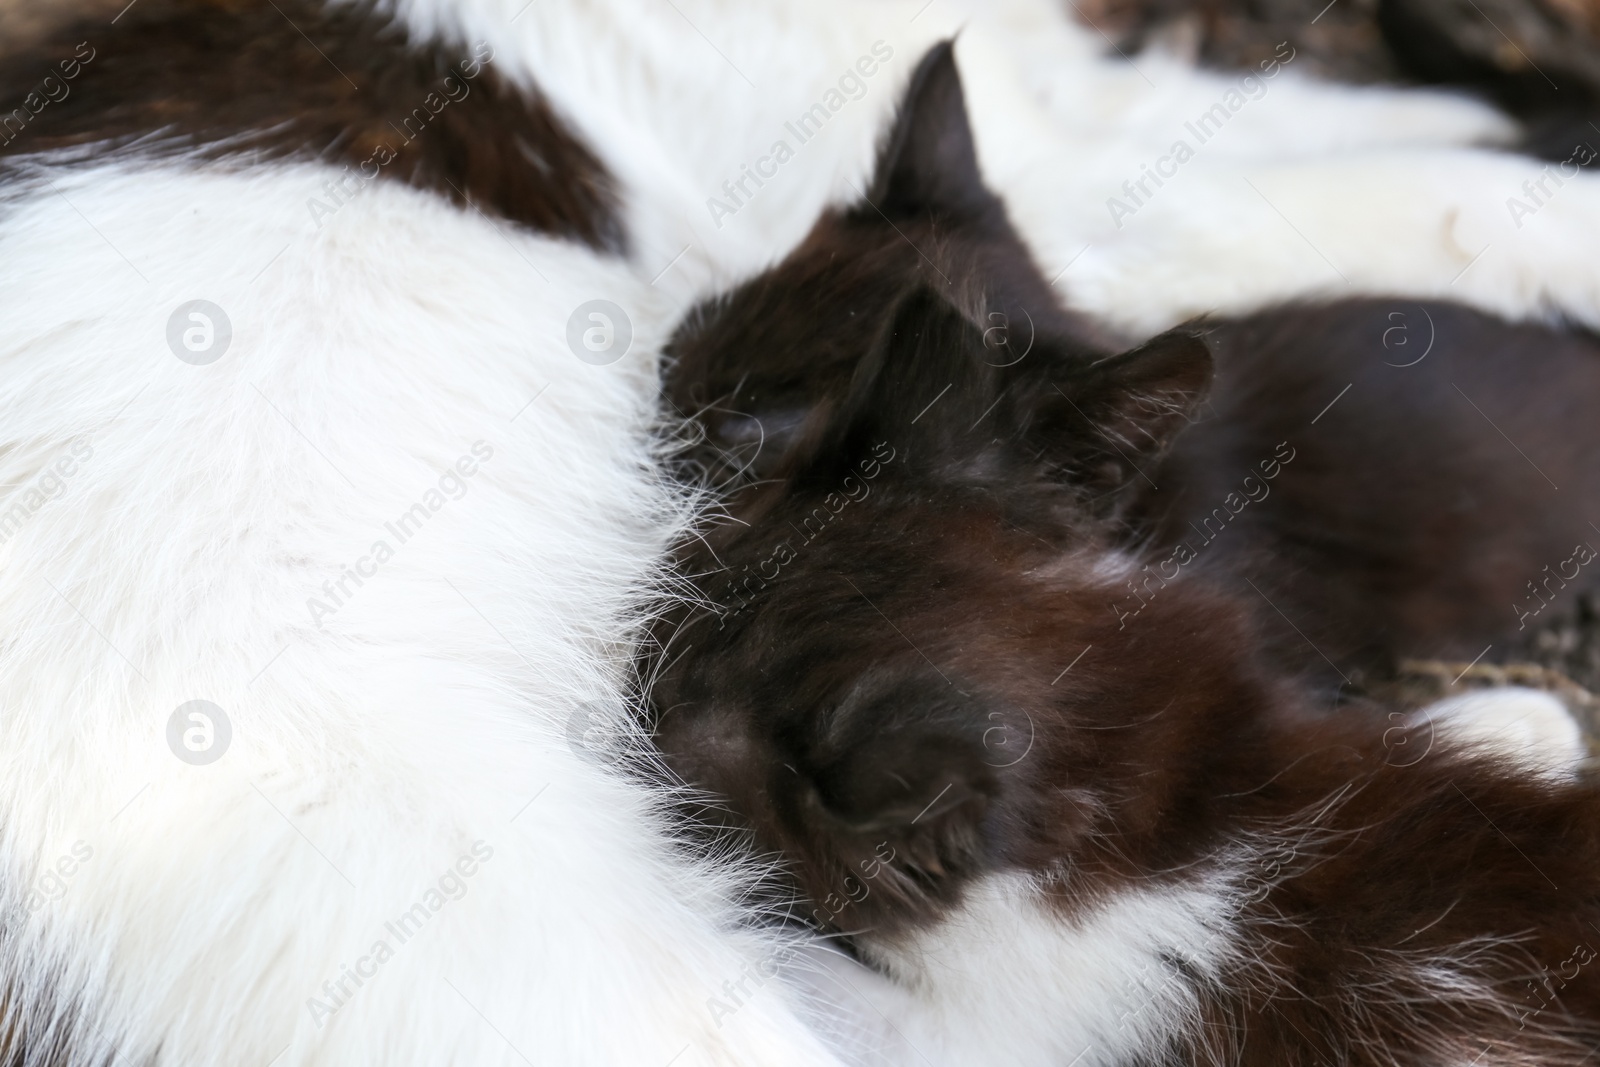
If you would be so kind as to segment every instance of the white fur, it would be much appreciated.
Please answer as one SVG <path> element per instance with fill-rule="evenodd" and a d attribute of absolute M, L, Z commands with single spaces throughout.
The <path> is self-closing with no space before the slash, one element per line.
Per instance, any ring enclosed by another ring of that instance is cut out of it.
<path fill-rule="evenodd" d="M 738 885 L 674 856 L 651 795 L 570 744 L 566 726 L 582 700 L 621 716 L 622 655 L 684 509 L 656 472 L 653 452 L 654 360 L 670 308 L 618 263 L 495 224 L 403 187 L 373 187 L 316 232 L 303 206 L 328 175 L 310 165 L 227 174 L 111 163 L 50 176 L 9 203 L 1 225 L 0 476 L 10 503 L 81 434 L 94 453 L 6 545 L 0 582 L 6 648 L 0 680 L 0 749 L 13 767 L 0 784 L 1 876 L 12 916 L 0 963 L 35 1027 L 63 1009 L 86 1063 L 115 1048 L 123 1063 L 278 1064 L 814 1064 L 830 1062 L 779 989 L 716 1025 L 706 999 L 775 948 L 732 927 L 739 918 L 722 894 Z M 308 1005 L 480 840 L 494 852 L 411 940 L 319 1028 Z M 603 295 L 629 309 L 637 333 L 631 353 L 607 368 L 581 363 L 565 345 L 565 319 L 580 302 Z M 234 325 L 231 349 L 209 367 L 180 362 L 164 340 L 169 311 L 196 296 L 222 305 Z M 163 735 L 173 709 L 197 697 L 220 704 L 233 723 L 232 747 L 209 767 L 179 761 Z M 481 439 L 494 456 L 404 545 L 385 529 Z M 306 601 L 382 538 L 396 553 L 318 629 Z M 59 899 L 29 913 L 21 895 L 78 840 L 91 850 Z"/>
<path fill-rule="evenodd" d="M 987 179 L 999 190 L 1046 272 L 1072 303 L 1134 334 L 1147 334 L 1199 313 L 1241 313 L 1290 298 L 1365 295 L 1453 298 L 1518 319 L 1558 315 L 1600 326 L 1600 290 L 1589 252 L 1600 239 L 1600 178 L 1581 173 L 1519 228 L 1505 204 L 1544 164 L 1488 148 L 1511 138 L 1508 122 L 1486 107 L 1441 93 L 1319 85 L 1290 65 L 1135 216 L 1117 227 L 1106 204 L 1237 78 L 1200 71 L 1159 55 L 1106 59 L 1100 37 L 1071 23 L 1053 0 L 962 4 L 951 0 L 811 0 L 754 5 L 728 0 L 543 0 L 524 9 L 523 0 L 392 0 L 402 20 L 423 32 L 495 44 L 499 70 L 538 82 L 623 179 L 640 268 L 681 298 L 704 294 L 768 266 L 801 239 L 825 204 L 854 201 L 865 186 L 879 137 L 915 62 L 933 41 L 959 32 L 958 55 Z M 784 124 L 813 104 L 878 40 L 895 55 L 738 213 L 715 226 L 706 202 L 785 133 Z"/>
<path fill-rule="evenodd" d="M 1564 705 L 1550 693 L 1513 686 L 1480 691 L 1441 700 L 1414 713 L 1411 721 L 1430 730 L 1430 739 L 1469 749 L 1484 751 L 1514 760 L 1532 772 L 1563 777 L 1572 775 L 1588 753 L 1580 728 Z"/>
<path fill-rule="evenodd" d="M 734 930 L 747 871 L 676 856 L 656 793 L 575 748 L 567 726 L 583 701 L 611 710 L 613 728 L 627 730 L 618 700 L 630 646 L 686 509 L 661 481 L 652 440 L 656 354 L 684 302 L 760 269 L 798 242 L 825 205 L 854 199 L 905 79 L 927 45 L 965 23 L 960 52 L 986 172 L 1073 301 L 1135 332 L 1193 314 L 1318 293 L 1451 294 L 1516 316 L 1561 311 L 1600 324 L 1590 253 L 1600 226 L 1600 185 L 1586 175 L 1514 233 L 1501 206 L 1532 164 L 1459 145 L 1505 137 L 1503 121 L 1446 97 L 1283 83 L 1129 225 L 1112 227 L 1102 201 L 1220 79 L 1142 56 L 1140 82 L 1037 0 L 982 11 L 922 2 L 749 4 L 723 0 L 395 0 L 400 17 L 421 34 L 494 44 L 496 69 L 540 84 L 621 179 L 635 251 L 628 264 L 525 234 L 402 188 L 373 187 L 315 231 L 305 206 L 329 175 L 310 165 L 224 171 L 126 158 L 50 168 L 4 203 L 0 224 L 0 509 L 11 506 L 84 434 L 94 454 L 0 551 L 0 757 L 0 866 L 11 916 L 0 954 L 10 1005 L 72 1037 L 86 1057 L 187 1064 L 825 1064 L 831 1061 L 785 988 L 771 985 L 723 1019 L 707 1001 L 776 951 L 773 940 Z M 1101 1061 L 1183 1023 L 1189 1002 L 1163 982 L 1143 1013 L 1124 1015 L 1158 951 L 1178 947 L 1203 969 L 1217 961 L 1216 890 L 1131 892 L 1075 926 L 1046 915 L 1024 886 L 1000 880 L 977 891 L 965 915 L 893 958 L 906 1037 L 949 1063 Z M 880 39 L 895 56 L 758 195 L 718 229 L 704 203 Z M 481 439 L 494 457 L 318 629 L 306 606 Z M 306 1006 L 481 839 L 494 856 L 319 1029 Z M 627 308 L 636 336 L 626 360 L 593 368 L 565 348 L 566 317 L 597 296 Z M 194 297 L 215 301 L 233 320 L 232 349 L 212 366 L 183 364 L 165 347 L 167 316 Z M 232 718 L 233 746 L 215 765 L 190 767 L 166 748 L 167 716 L 191 699 L 214 700 Z M 89 853 L 47 905 L 29 911 L 27 892 L 80 841 Z M 1074 991 L 1083 1012 L 1029 1013 L 1026 983 Z M 1249 178 L 1321 251 L 1308 248 L 1242 179 Z"/>
<path fill-rule="evenodd" d="M 1197 1019 L 1198 998 L 1192 984 L 1161 957 L 1184 959 L 1202 977 L 1216 981 L 1239 949 L 1233 917 L 1238 893 L 1226 878 L 1200 878 L 1185 886 L 1131 888 L 1117 893 L 1071 921 L 1049 910 L 1040 884 L 1021 875 L 1001 875 L 974 886 L 961 908 L 939 927 L 892 946 L 868 945 L 867 950 L 891 981 L 840 958 L 818 983 L 855 1022 L 864 1063 L 967 1065 L 1002 1063 L 1019 1067 L 1110 1067 L 1161 1047 L 1166 1040 L 1190 1032 Z"/>

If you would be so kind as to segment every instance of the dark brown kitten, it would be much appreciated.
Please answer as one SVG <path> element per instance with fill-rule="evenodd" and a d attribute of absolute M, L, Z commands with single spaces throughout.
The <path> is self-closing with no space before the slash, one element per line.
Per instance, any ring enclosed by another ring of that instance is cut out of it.
<path fill-rule="evenodd" d="M 1289 307 L 1215 325 L 1206 336 L 1219 368 L 1210 399 L 1152 475 L 1139 506 L 1141 528 L 1152 531 L 1138 595 L 1159 595 L 1163 580 L 1187 569 L 1203 572 L 1254 604 L 1282 662 L 1293 661 L 1332 689 L 1384 677 L 1402 657 L 1492 662 L 1510 657 L 1541 624 L 1570 609 L 1580 591 L 1599 589 L 1600 439 L 1591 414 L 1600 409 L 1600 343 L 1589 333 L 1510 323 L 1453 304 L 1363 299 L 1320 307 Z M 1119 602 L 1134 611 L 1141 601 L 1130 594 Z M 1264 476 L 1290 455 L 1277 478 Z"/>
<path fill-rule="evenodd" d="M 1163 963 L 1200 1003 L 1200 1019 L 1161 1038 L 1139 1062 L 1465 1064 L 1492 1046 L 1501 1062 L 1575 1064 L 1600 1037 L 1600 968 L 1577 966 L 1531 1019 L 1515 1009 L 1529 977 L 1562 970 L 1600 931 L 1600 793 L 1559 772 L 1544 778 L 1424 735 L 1428 727 L 1363 702 L 1323 708 L 1280 671 L 1321 656 L 1304 645 L 1259 655 L 1268 605 L 1227 585 L 1254 575 L 1336 633 L 1361 621 L 1325 592 L 1339 575 L 1299 576 L 1356 546 L 1334 538 L 1274 567 L 1258 550 L 1309 520 L 1293 479 L 1341 493 L 1325 506 L 1380 534 L 1400 502 L 1414 516 L 1465 490 L 1480 498 L 1479 523 L 1520 495 L 1505 467 L 1456 442 L 1391 454 L 1455 479 L 1392 478 L 1388 489 L 1327 469 L 1354 437 L 1370 450 L 1415 441 L 1422 425 L 1361 423 L 1355 402 L 1346 434 L 1273 436 L 1299 420 L 1299 402 L 1334 399 L 1315 380 L 1255 421 L 1242 385 L 1218 392 L 1215 428 L 1202 418 L 1213 359 L 1195 330 L 1178 329 L 1118 356 L 1057 305 L 979 177 L 949 47 L 920 66 L 866 205 L 827 216 L 791 259 L 697 315 L 674 342 L 673 401 L 701 412 L 707 438 L 693 458 L 727 489 L 726 520 L 683 549 L 681 564 L 702 590 L 705 609 L 663 621 L 653 691 L 660 748 L 683 777 L 719 797 L 701 812 L 786 857 L 816 923 L 882 945 L 938 924 L 976 881 L 1000 872 L 1031 874 L 1067 924 L 1127 891 L 1219 883 L 1217 923 L 1235 939 L 1219 974 L 1177 954 Z M 1127 598 L 1170 545 L 1170 515 L 1210 515 L 1212 490 L 1270 478 L 1251 521 L 1228 527 L 1241 546 Z M 1435 540 L 1467 565 L 1483 537 Z M 1396 586 L 1387 611 L 1438 594 Z M 1456 414 L 1427 400 L 1411 409 L 1455 426 Z M 1546 542 L 1514 533 L 1499 542 L 1512 554 Z M 1380 657 L 1393 649 L 1382 641 L 1349 654 Z M 1425 614 L 1406 633 L 1439 636 Z M 1041 990 L 1049 1011 L 1077 1009 Z M 1403 565 L 1409 542 L 1386 548 Z"/>

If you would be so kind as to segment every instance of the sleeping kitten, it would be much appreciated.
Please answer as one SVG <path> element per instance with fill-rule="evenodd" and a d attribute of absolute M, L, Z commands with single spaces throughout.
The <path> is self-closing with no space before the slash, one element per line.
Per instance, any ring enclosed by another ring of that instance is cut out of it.
<path fill-rule="evenodd" d="M 967 17 L 953 5 L 729 0 L 399 0 L 392 4 L 272 0 L 0 0 L 0 633 L 0 749 L 14 772 L 0 780 L 0 965 L 7 1058 L 25 1063 L 294 1064 L 523 1063 L 828 1063 L 828 1052 L 781 982 L 722 1016 L 709 999 L 769 971 L 789 943 L 747 928 L 748 867 L 684 859 L 663 783 L 627 777 L 591 741 L 609 732 L 639 742 L 625 699 L 633 642 L 662 595 L 663 557 L 691 510 L 659 468 L 656 355 L 684 300 L 765 268 L 870 169 L 875 139 L 917 54 Z M 1511 135 L 1503 115 L 1439 95 L 1352 91 L 1284 78 L 1128 228 L 1113 228 L 1102 204 L 1197 99 L 1227 90 L 1215 75 L 1104 60 L 1053 0 L 987 5 L 962 40 L 998 183 L 1028 215 L 1042 255 L 1102 317 L 1143 323 L 1319 291 L 1332 280 L 1324 253 L 1356 289 L 1453 294 L 1523 317 L 1560 310 L 1600 324 L 1600 298 L 1584 270 L 1600 231 L 1600 188 L 1575 183 L 1515 235 L 1501 205 L 1526 162 L 1471 146 Z M 1244 176 L 1277 202 L 1307 197 L 1321 206 L 1307 232 L 1325 252 L 1277 241 L 1238 244 L 1238 219 L 1282 225 Z M 761 158 L 802 114 L 811 135 L 775 178 Z M 846 74 L 892 49 L 866 94 L 845 104 Z M 732 218 L 706 207 L 742 181 Z M 1347 194 L 1352 172 L 1383 197 Z"/>
<path fill-rule="evenodd" d="M 1579 592 L 1599 588 L 1600 442 L 1591 414 L 1600 408 L 1600 343 L 1589 331 L 1514 324 L 1456 305 L 1391 299 L 1283 307 L 1207 327 L 1206 339 L 1219 367 L 1209 399 L 1174 439 L 1168 454 L 1136 480 L 1135 527 L 1147 534 L 1146 561 L 1117 607 L 1131 614 L 1183 569 L 1204 572 L 1250 602 L 1278 656 L 1332 690 L 1384 677 L 1404 658 L 1494 662 L 1510 657 L 1540 623 L 1571 607 Z"/>
<path fill-rule="evenodd" d="M 1315 395 L 1315 348 L 1289 373 L 1282 406 L 1253 423 L 1245 384 L 1218 392 L 1216 428 L 1194 430 L 1213 374 L 1211 353 L 1194 328 L 1175 329 L 1120 355 L 1054 302 L 979 176 L 949 48 L 924 59 L 863 204 L 825 217 L 788 261 L 703 310 L 673 341 L 672 399 L 702 413 L 698 472 L 730 487 L 725 518 L 684 544 L 680 564 L 702 589 L 703 608 L 665 621 L 653 691 L 659 745 L 684 778 L 716 795 L 700 814 L 788 858 L 813 925 L 840 933 L 898 984 L 891 1021 L 917 1055 L 939 1063 L 1578 1064 L 1600 1036 L 1600 789 L 1574 778 L 1571 736 L 1530 762 L 1476 742 L 1470 718 L 1404 716 L 1356 699 L 1334 712 L 1254 650 L 1273 606 L 1230 591 L 1229 578 L 1275 575 L 1329 628 L 1359 621 L 1320 592 L 1338 573 L 1295 585 L 1298 560 L 1276 572 L 1261 546 L 1307 525 L 1308 493 L 1287 490 L 1302 473 L 1345 494 L 1324 502 L 1361 534 L 1360 514 L 1407 492 L 1450 497 L 1457 482 L 1429 486 L 1419 473 L 1481 458 L 1461 416 L 1425 389 L 1400 407 L 1419 421 L 1365 424 L 1354 402 L 1346 432 L 1410 444 L 1425 430 L 1456 429 L 1475 451 L 1435 457 L 1430 445 L 1392 453 L 1403 475 L 1359 498 L 1325 465 L 1383 450 L 1317 435 L 1261 437 Z M 1210 489 L 1249 477 L 1292 500 L 1297 527 L 1244 526 L 1256 551 L 1179 573 L 1128 603 L 1162 539 L 1147 530 L 1171 508 L 1209 514 Z M 1454 351 L 1446 375 L 1472 389 L 1530 344 L 1554 344 L 1563 385 L 1583 397 L 1591 342 L 1516 331 L 1455 307 L 1444 325 L 1470 320 L 1492 350 Z M 1526 562 L 1564 536 L 1473 529 L 1427 542 L 1464 567 L 1486 540 Z M 1455 639 L 1448 613 L 1405 615 L 1437 591 L 1379 584 L 1403 621 L 1378 643 Z M 1497 458 L 1470 482 L 1486 526 L 1523 495 L 1519 469 Z M 1200 500 L 1165 504 L 1146 481 L 1176 468 L 1186 433 L 1213 480 L 1189 481 Z M 1233 345 L 1276 336 L 1288 314 L 1229 327 Z M 1553 496 L 1517 521 L 1536 530 L 1571 517 Z M 1593 493 L 1577 447 L 1558 472 L 1580 499 Z M 1370 306 L 1302 311 L 1360 332 Z M 1263 342 L 1251 370 L 1273 374 L 1286 358 Z M 1348 545 L 1309 546 L 1331 568 Z M 1485 606 L 1500 594 L 1498 572 L 1479 589 Z M 1348 343 L 1328 324 L 1312 345 Z M 1397 566 L 1414 549 L 1380 542 Z"/>
<path fill-rule="evenodd" d="M 1128 575 L 1108 610 L 1129 621 L 1179 574 L 1205 573 L 1255 601 L 1279 661 L 1335 686 L 1382 674 L 1406 657 L 1470 659 L 1497 644 L 1502 653 L 1546 605 L 1560 609 L 1600 582 L 1600 569 L 1586 566 L 1600 540 L 1585 505 L 1600 494 L 1600 441 L 1587 431 L 1588 413 L 1600 404 L 1600 346 L 1588 331 L 1511 323 L 1458 304 L 1384 297 L 1294 304 L 1239 318 L 1211 318 L 1193 326 L 1217 358 L 1205 403 L 1162 415 L 1159 427 L 1100 423 L 1069 451 L 1053 442 L 1090 413 L 1061 394 L 1050 374 L 1102 361 L 1124 344 L 1116 332 L 1061 306 L 981 179 L 968 139 L 964 158 L 948 149 L 949 130 L 922 133 L 946 154 L 918 147 L 916 121 L 933 122 L 912 106 L 894 132 L 872 193 L 855 208 L 828 213 L 786 261 L 734 293 L 703 304 L 677 336 L 669 391 L 678 412 L 698 411 L 709 438 L 693 455 L 701 473 L 726 486 L 774 474 L 847 402 L 910 285 L 924 283 L 982 304 L 974 313 L 996 377 L 986 388 L 1040 390 L 1053 402 L 1024 411 L 1036 453 L 1119 528 Z M 730 575 L 724 595 L 741 606 L 777 572 L 777 563 Z"/>

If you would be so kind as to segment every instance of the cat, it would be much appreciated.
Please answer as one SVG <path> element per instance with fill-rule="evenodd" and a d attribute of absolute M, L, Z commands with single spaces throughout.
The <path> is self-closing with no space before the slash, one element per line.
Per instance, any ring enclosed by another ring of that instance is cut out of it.
<path fill-rule="evenodd" d="M 650 670 L 655 736 L 670 766 L 707 794 L 695 817 L 788 862 L 804 916 L 890 980 L 878 1002 L 909 1063 L 1581 1063 L 1599 1038 L 1600 786 L 1575 771 L 1583 752 L 1575 729 L 1520 752 L 1485 744 L 1468 717 L 1408 715 L 1354 696 L 1333 707 L 1259 646 L 1274 607 L 1227 588 L 1226 574 L 1301 582 L 1293 604 L 1334 627 L 1368 617 L 1321 593 L 1351 577 L 1337 571 L 1350 540 L 1308 545 L 1319 574 L 1300 579 L 1301 559 L 1269 556 L 1275 539 L 1316 530 L 1316 497 L 1357 536 L 1369 511 L 1374 535 L 1460 490 L 1419 477 L 1434 468 L 1495 504 L 1525 503 L 1527 513 L 1463 510 L 1457 524 L 1423 540 L 1428 566 L 1469 566 L 1487 542 L 1525 567 L 1565 541 L 1568 497 L 1526 495 L 1534 474 L 1488 448 L 1504 441 L 1440 399 L 1441 381 L 1499 385 L 1493 405 L 1570 388 L 1572 402 L 1536 440 L 1580 435 L 1556 473 L 1579 504 L 1594 494 L 1583 439 L 1600 348 L 1587 336 L 1509 326 L 1468 308 L 1437 306 L 1441 352 L 1407 399 L 1373 396 L 1382 304 L 1344 303 L 1174 329 L 1120 354 L 1054 299 L 980 172 L 951 47 L 938 47 L 922 61 L 862 202 L 825 215 L 796 251 L 769 272 L 699 308 L 669 345 L 668 391 L 674 407 L 697 413 L 704 437 L 684 454 L 682 476 L 724 487 L 723 513 L 680 546 L 679 565 L 701 594 L 660 621 Z M 1237 526 L 1239 552 L 1132 594 L 1166 543 L 1149 516 L 1205 514 L 1245 480 L 1259 523 Z M 1407 611 L 1455 595 L 1472 634 L 1503 592 L 1497 572 L 1473 596 L 1377 584 L 1403 621 L 1378 639 L 1452 639 L 1450 611 Z M 1275 436 L 1312 422 L 1352 366 L 1366 370 L 1367 401 L 1348 406 L 1338 433 Z M 1399 443 L 1383 486 L 1330 464 L 1370 460 Z M 1511 368 L 1543 347 L 1552 378 L 1512 380 Z M 1324 366 L 1358 337 L 1374 346 Z M 1417 549 L 1378 542 L 1402 563 Z M 1199 417 L 1215 377 L 1215 414 Z"/>
<path fill-rule="evenodd" d="M 1420 83 L 1454 87 L 1493 102 L 1519 117 L 1526 131 L 1521 147 L 1554 160 L 1566 159 L 1575 144 L 1594 141 L 1594 131 L 1587 124 L 1600 97 L 1600 79 L 1595 60 L 1597 27 L 1591 11 L 1582 6 L 1565 7 L 1540 0 L 1494 0 L 1470 13 L 1419 0 L 1364 6 L 1308 3 L 1267 10 L 1247 4 L 1191 4 L 1178 0 L 1117 0 L 1082 7 L 1081 16 L 1130 53 L 1157 41 L 1216 68 L 1252 68 L 1256 56 L 1285 41 L 1305 58 L 1306 64 L 1318 77 L 1356 83 Z"/>
<path fill-rule="evenodd" d="M 838 1062 L 797 997 L 776 981 L 726 1019 L 705 1010 L 708 998 L 787 959 L 790 940 L 756 927 L 740 899 L 761 871 L 679 848 L 666 777 L 653 767 L 627 701 L 628 650 L 667 589 L 661 557 L 693 506 L 660 472 L 656 356 L 675 308 L 625 258 L 633 240 L 617 177 L 522 69 L 507 42 L 408 24 L 366 5 L 142 0 L 121 11 L 80 13 L 24 49 L 8 40 L 3 93 L 30 116 L 5 130 L 1 288 L 0 599 L 4 604 L 1 747 L 13 769 L 0 800 L 3 1060 L 18 1065 L 515 1064 L 823 1065 Z"/>
<path fill-rule="evenodd" d="M 674 421 L 657 408 L 659 349 L 686 303 L 762 271 L 869 172 L 878 135 L 920 51 L 967 17 L 954 5 L 524 0 L 403 0 L 397 4 L 86 0 L 43 7 L 6 0 L 0 12 L 0 486 L 0 591 L 5 639 L 0 748 L 15 769 L 0 794 L 6 1057 L 20 1063 L 286 1064 L 471 1062 L 828 1064 L 835 1051 L 827 1021 L 773 975 L 797 946 L 745 906 L 764 868 L 685 849 L 676 798 L 628 711 L 635 640 L 681 590 L 664 561 L 700 506 L 663 473 Z M 1600 301 L 1582 269 L 1600 226 L 1596 189 L 1576 182 L 1520 231 L 1502 216 L 1502 189 L 1523 180 L 1523 162 L 1481 146 L 1515 136 L 1503 115 L 1439 95 L 1348 91 L 1281 75 L 1177 185 L 1116 228 L 1103 203 L 1202 96 L 1225 97 L 1227 82 L 1182 66 L 1106 61 L 1052 3 L 1031 0 L 979 12 L 962 40 L 995 175 L 1054 270 L 1117 329 L 1319 290 L 1331 279 L 1318 252 L 1280 242 L 1264 275 L 1234 236 L 1234 219 L 1279 220 L 1239 178 L 1262 178 L 1265 195 L 1326 200 L 1339 268 L 1355 287 L 1460 298 L 1534 320 L 1557 310 L 1596 324 Z M 1354 146 L 1356 174 L 1392 195 L 1388 219 L 1326 166 Z M 1472 264 L 1479 230 L 1507 236 Z M 771 176 L 777 138 L 798 150 Z"/>
<path fill-rule="evenodd" d="M 1138 526 L 1150 532 L 1148 556 L 1158 562 L 1134 580 L 1135 595 L 1118 603 L 1133 612 L 1173 574 L 1188 567 L 1210 572 L 1251 600 L 1280 657 L 1331 691 L 1390 675 L 1407 658 L 1466 661 L 1510 659 L 1540 621 L 1571 609 L 1579 594 L 1600 587 L 1600 570 L 1591 566 L 1600 543 L 1592 502 L 1600 498 L 1600 445 L 1586 414 L 1600 404 L 1600 344 L 1590 331 L 1514 324 L 1457 305 L 1368 300 L 1283 308 L 1217 324 L 1206 335 L 1219 367 L 1205 410 L 1175 437 L 1170 452 L 1146 471 L 1159 490 L 1139 479 Z M 1290 456 L 1284 477 L 1265 477 Z"/>

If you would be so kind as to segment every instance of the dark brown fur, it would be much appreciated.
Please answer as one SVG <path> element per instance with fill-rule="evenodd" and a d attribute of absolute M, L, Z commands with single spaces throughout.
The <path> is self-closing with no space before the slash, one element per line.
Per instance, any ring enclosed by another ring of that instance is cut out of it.
<path fill-rule="evenodd" d="M 1068 7 L 1073 16 L 1116 39 L 1123 55 L 1133 54 L 1153 40 L 1164 39 L 1210 66 L 1250 71 L 1285 47 L 1293 49 L 1297 65 L 1320 77 L 1343 81 L 1435 84 L 1470 90 L 1521 118 L 1526 124 L 1525 147 L 1548 159 L 1566 160 L 1578 144 L 1600 144 L 1590 123 L 1600 112 L 1600 7 L 1591 0 L 1309 0 L 1085 0 Z M 1578 165 L 1593 165 L 1593 149 L 1581 156 Z"/>
<path fill-rule="evenodd" d="M 1600 966 L 1571 961 L 1600 941 L 1600 793 L 1593 784 L 1539 780 L 1487 757 L 1470 756 L 1372 703 L 1320 704 L 1257 651 L 1267 608 L 1224 587 L 1243 574 L 1277 574 L 1291 590 L 1303 561 L 1230 572 L 1218 562 L 1163 585 L 1133 617 L 1114 609 L 1162 517 L 1188 507 L 1161 479 L 1201 497 L 1255 469 L 1254 447 L 1319 412 L 1290 403 L 1255 423 L 1239 413 L 1260 400 L 1240 381 L 1217 394 L 1217 426 L 1199 419 L 1212 361 L 1194 332 L 1180 329 L 1115 357 L 1055 305 L 977 175 L 953 64 L 946 48 L 925 59 L 867 205 L 826 218 L 792 259 L 704 312 L 675 340 L 671 393 L 706 410 L 699 466 L 728 485 L 727 516 L 682 553 L 708 608 L 665 621 L 653 692 L 661 750 L 686 779 L 718 796 L 699 813 L 786 857 L 817 926 L 885 941 L 939 921 L 975 879 L 1002 870 L 1036 875 L 1067 922 L 1118 892 L 1228 877 L 1235 890 L 1216 915 L 1237 951 L 1216 981 L 1178 957 L 1168 978 L 1192 987 L 1206 1024 L 1148 1052 L 1147 1063 L 1416 1064 L 1485 1062 L 1576 1064 L 1600 1038 Z M 1311 519 L 1285 486 L 1364 431 L 1403 445 L 1408 426 L 1382 426 L 1377 396 L 1321 444 L 1311 443 L 1275 476 L 1287 530 Z M 1492 506 L 1522 497 L 1521 478 L 1422 392 L 1411 405 L 1463 430 L 1446 473 L 1459 478 L 1476 461 Z M 1361 498 L 1324 470 L 1333 510 L 1391 503 L 1378 489 Z M 1420 493 L 1406 516 L 1456 489 L 1404 479 L 1384 493 Z M 1528 981 L 1559 972 L 1536 1015 L 1517 1017 Z M 1297 585 L 1314 611 L 1333 573 Z M 1315 376 L 1285 398 L 1332 400 Z M 1392 608 L 1436 595 L 1400 587 Z M 1477 540 L 1446 543 L 1467 564 Z M 1207 474 L 1180 476 L 1185 454 Z M 1441 621 L 1423 611 L 1408 634 Z M 1440 358 L 1446 382 L 1463 367 Z M 1286 358 L 1263 340 L 1261 360 Z"/>
<path fill-rule="evenodd" d="M 1383 677 L 1404 657 L 1494 661 L 1510 654 L 1539 623 L 1568 608 L 1582 590 L 1600 588 L 1600 566 L 1590 564 L 1558 574 L 1577 546 L 1600 549 L 1600 440 L 1592 421 L 1600 406 L 1600 343 L 1589 333 L 1510 323 L 1457 305 L 1362 299 L 1325 306 L 1285 308 L 1217 325 L 1207 336 L 1218 365 L 1215 386 L 1197 421 L 1180 434 L 1139 507 L 1154 537 L 1150 558 L 1170 558 L 1169 546 L 1185 540 L 1197 551 L 1194 566 L 1261 607 L 1261 622 L 1283 654 L 1335 687 Z M 1296 458 L 1268 483 L 1256 467 L 1286 441 Z M 1262 501 L 1242 503 L 1241 487 L 1252 474 Z"/>
<path fill-rule="evenodd" d="M 349 170 L 348 189 L 360 186 L 359 177 L 401 181 L 540 231 L 583 241 L 600 250 L 620 251 L 625 243 L 611 180 L 601 163 L 563 123 L 543 96 L 517 87 L 497 71 L 487 47 L 415 40 L 368 4 L 332 6 L 307 0 L 138 0 L 112 23 L 100 17 L 62 25 L 0 55 L 0 158 L 57 150 L 135 146 L 143 154 L 194 153 L 209 160 L 312 159 Z M 73 78 L 64 77 L 63 62 L 72 62 Z"/>

